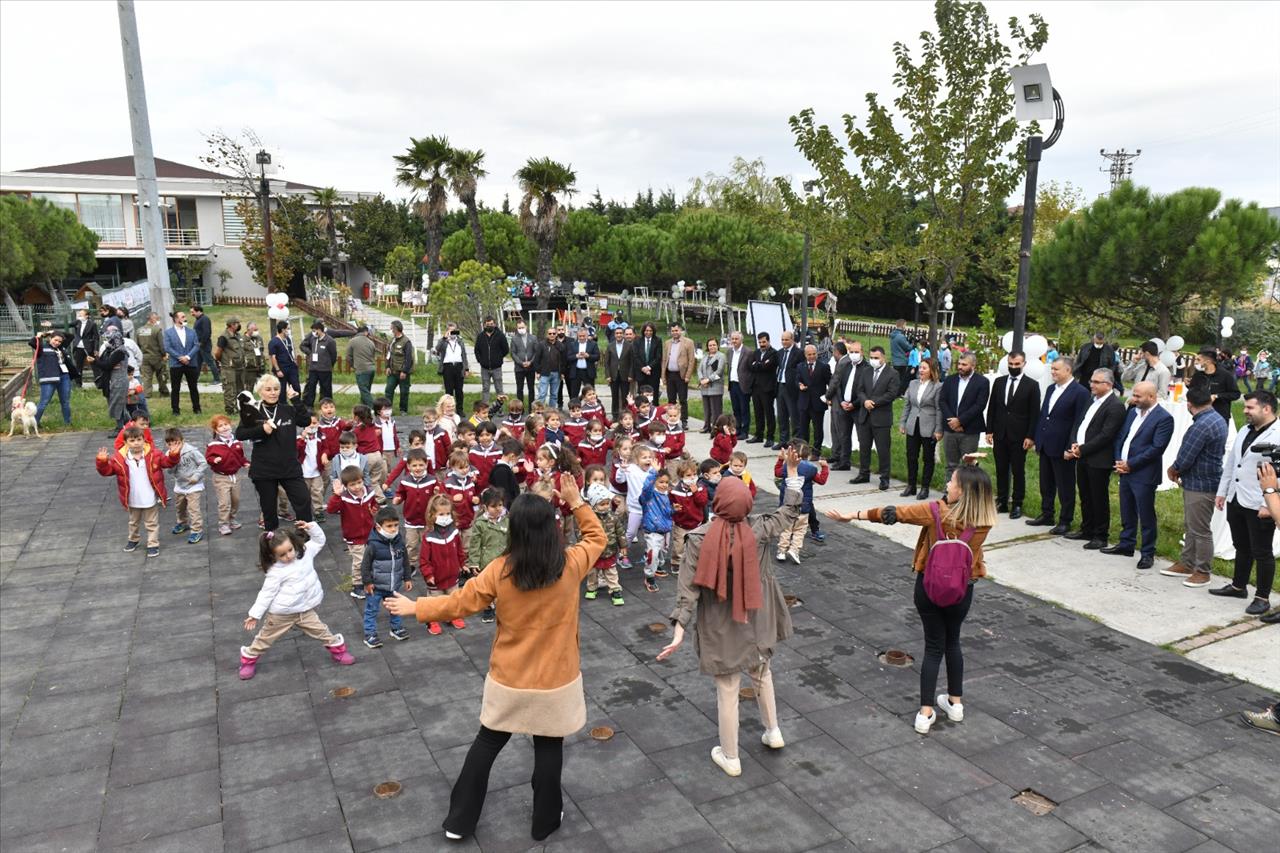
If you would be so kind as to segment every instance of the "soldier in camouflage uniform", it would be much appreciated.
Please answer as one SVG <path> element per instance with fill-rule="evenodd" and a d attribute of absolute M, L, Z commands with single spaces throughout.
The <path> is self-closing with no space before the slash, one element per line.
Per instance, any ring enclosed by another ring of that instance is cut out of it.
<path fill-rule="evenodd" d="M 140 368 L 140 378 L 145 392 L 149 397 L 152 393 L 153 381 L 158 385 L 158 392 L 161 397 L 169 396 L 168 383 L 168 358 L 163 347 L 163 329 L 159 324 L 159 314 L 151 313 L 144 325 L 135 328 L 134 335 L 142 354 L 142 360 Z"/>
<path fill-rule="evenodd" d="M 222 386 L 225 412 L 229 415 L 238 415 L 237 395 L 246 388 L 246 361 L 245 357 L 246 341 L 240 334 L 240 322 L 236 316 L 227 317 L 225 333 L 217 339 L 213 355 L 218 362 L 221 369 Z"/>
<path fill-rule="evenodd" d="M 266 343 L 260 334 L 256 323 L 250 321 L 245 328 L 245 333 L 242 338 L 245 363 L 245 389 L 252 390 L 257 380 L 265 371 L 267 360 L 267 347 Z"/>

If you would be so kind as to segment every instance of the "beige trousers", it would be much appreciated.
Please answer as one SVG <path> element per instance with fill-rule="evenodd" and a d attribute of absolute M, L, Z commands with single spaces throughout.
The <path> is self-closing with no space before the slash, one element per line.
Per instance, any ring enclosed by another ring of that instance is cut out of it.
<path fill-rule="evenodd" d="M 729 675 L 715 676 L 717 694 L 719 734 L 720 745 L 726 757 L 732 759 L 738 757 L 739 705 L 740 672 Z M 747 671 L 754 688 L 763 726 L 767 730 L 778 727 L 774 688 L 768 662 L 764 662 L 759 669 Z"/>
<path fill-rule="evenodd" d="M 295 626 L 308 636 L 320 640 L 325 646 L 335 646 L 344 642 L 342 636 L 333 634 L 313 609 L 302 613 L 281 614 L 267 613 L 251 645 L 246 649 L 242 649 L 242 654 L 248 657 L 258 657 Z"/>
<path fill-rule="evenodd" d="M 348 547 L 351 557 L 351 565 L 353 589 L 357 589 L 362 588 L 361 565 L 366 546 L 365 544 L 349 544 Z"/>
<path fill-rule="evenodd" d="M 128 526 L 128 540 L 133 542 L 140 541 L 140 527 L 145 527 L 147 535 L 147 548 L 159 547 L 159 504 L 146 508 L 128 508 L 129 521 Z"/>
<path fill-rule="evenodd" d="M 213 473 L 213 485 L 217 503 L 218 520 L 220 524 L 227 524 L 234 520 L 239 508 L 241 485 L 239 477 Z"/>
<path fill-rule="evenodd" d="M 417 567 L 420 554 L 420 544 L 424 532 L 424 528 L 418 527 L 413 527 L 406 524 L 403 527 L 404 538 L 408 561 L 411 566 Z"/>
<path fill-rule="evenodd" d="M 808 519 L 807 514 L 796 520 L 790 529 L 785 530 L 780 534 L 777 548 L 778 552 L 800 551 L 804 542 L 804 538 L 808 525 Z"/>
<path fill-rule="evenodd" d="M 677 525 L 673 524 L 671 535 L 671 559 L 672 575 L 678 574 L 683 560 L 685 541 L 689 531 Z"/>
<path fill-rule="evenodd" d="M 604 569 L 594 568 L 588 572 L 586 587 L 589 590 L 596 590 L 602 578 L 610 593 L 621 589 L 617 569 L 615 565 L 614 567 Z"/>
<path fill-rule="evenodd" d="M 321 476 L 303 478 L 309 491 L 312 504 L 313 514 L 314 518 L 322 518 L 325 512 L 325 500 L 324 496 L 325 488 L 325 478 Z"/>
<path fill-rule="evenodd" d="M 177 522 L 181 524 L 188 524 L 192 532 L 203 532 L 203 519 L 202 506 L 203 490 L 187 494 L 179 493 L 174 496 L 174 504 L 177 516 Z"/>
<path fill-rule="evenodd" d="M 386 461 L 381 453 L 371 453 L 366 456 L 368 467 L 368 474 L 375 496 L 383 497 L 383 485 L 389 473 Z"/>

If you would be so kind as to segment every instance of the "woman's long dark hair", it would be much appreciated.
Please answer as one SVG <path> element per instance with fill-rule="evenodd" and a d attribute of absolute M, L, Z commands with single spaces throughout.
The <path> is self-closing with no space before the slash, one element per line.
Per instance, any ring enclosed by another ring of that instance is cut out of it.
<path fill-rule="evenodd" d="M 556 523 L 554 506 L 549 501 L 536 495 L 525 493 L 516 498 L 509 511 L 509 541 L 503 556 L 508 557 L 505 576 L 512 578 L 516 587 L 522 591 L 531 591 L 552 585 L 562 576 L 565 560 L 565 543 L 560 525 Z"/>

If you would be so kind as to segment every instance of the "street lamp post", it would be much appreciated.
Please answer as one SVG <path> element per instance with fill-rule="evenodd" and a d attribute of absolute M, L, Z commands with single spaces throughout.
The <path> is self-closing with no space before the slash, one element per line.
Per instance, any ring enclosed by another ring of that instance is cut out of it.
<path fill-rule="evenodd" d="M 1064 106 L 1058 92 L 1052 87 L 1046 64 L 1017 66 L 1011 70 L 1014 87 L 1016 117 L 1020 122 L 1054 118 L 1054 128 L 1046 140 L 1036 134 L 1028 138 L 1026 148 L 1027 173 L 1022 218 L 1022 225 L 1011 351 L 1021 351 L 1024 341 L 1029 293 L 1030 266 L 1038 173 L 1038 167 L 1042 152 L 1056 143 L 1061 134 L 1064 120 Z M 1051 92 L 1051 99 L 1045 99 L 1045 92 Z"/>
<path fill-rule="evenodd" d="M 809 292 L 811 266 L 810 262 L 811 240 L 811 228 L 807 220 L 803 236 L 802 273 L 802 298 L 801 321 L 801 346 L 806 345 L 808 341 L 808 326 Z M 816 180 L 803 181 L 803 187 L 807 202 L 818 184 Z"/>
<path fill-rule="evenodd" d="M 270 187 L 265 169 L 271 162 L 271 154 L 265 150 L 260 150 L 256 156 L 256 161 L 260 167 L 261 173 L 261 187 L 263 222 L 263 235 L 266 260 L 266 286 L 268 292 L 274 292 L 274 253 L 271 222 L 270 217 Z"/>

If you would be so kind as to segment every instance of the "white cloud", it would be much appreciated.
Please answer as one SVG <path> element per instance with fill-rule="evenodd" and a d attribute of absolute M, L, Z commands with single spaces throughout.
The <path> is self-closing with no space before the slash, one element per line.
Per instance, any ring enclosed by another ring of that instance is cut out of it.
<path fill-rule="evenodd" d="M 868 90 L 891 95 L 892 42 L 931 26 L 932 6 L 924 3 L 602 3 L 594 4 L 229 3 L 139 2 L 137 10 L 156 154 L 192 164 L 203 150 L 201 130 L 252 126 L 276 152 L 290 180 L 396 194 L 392 159 L 412 137 L 444 132 L 458 145 L 485 149 L 490 173 L 480 196 L 495 206 L 506 192 L 517 195 L 511 175 L 529 155 L 546 155 L 574 164 L 582 193 L 627 199 L 645 187 L 686 189 L 692 176 L 724 170 L 733 156 L 764 157 L 772 174 L 809 174 L 788 130 L 787 117 L 809 105 L 834 126 L 844 112 L 863 113 Z M 1280 204 L 1280 3 L 990 3 L 994 20 L 1040 11 L 1050 23 L 1050 41 L 1043 55 L 1067 104 L 1065 135 L 1042 163 L 1041 179 L 1071 180 L 1093 197 L 1108 187 L 1099 148 L 1143 148 L 1134 177 L 1161 192 L 1202 184 L 1261 204 Z M 0 167 L 5 170 L 130 153 L 115 3 L 0 3 Z"/>

